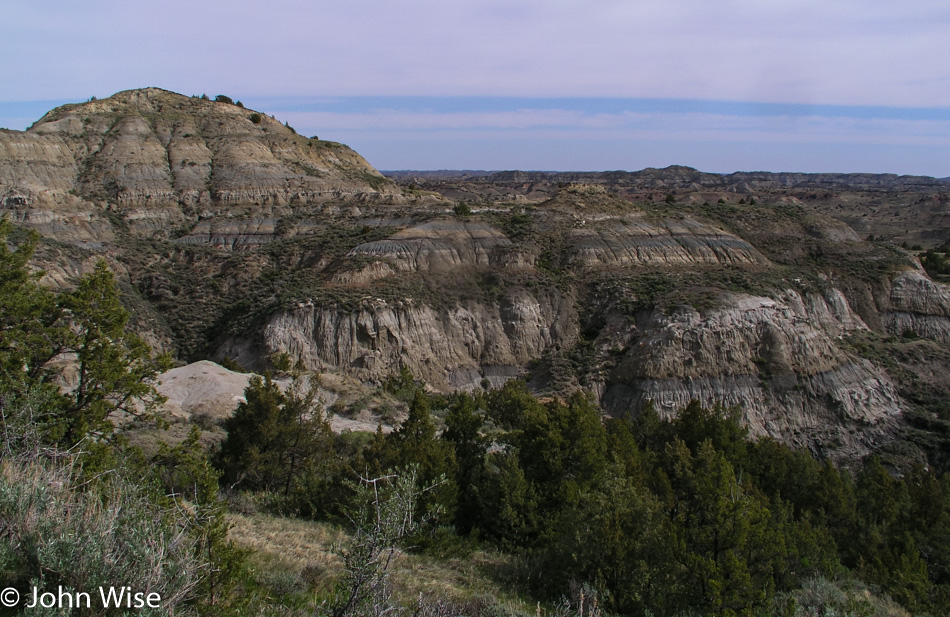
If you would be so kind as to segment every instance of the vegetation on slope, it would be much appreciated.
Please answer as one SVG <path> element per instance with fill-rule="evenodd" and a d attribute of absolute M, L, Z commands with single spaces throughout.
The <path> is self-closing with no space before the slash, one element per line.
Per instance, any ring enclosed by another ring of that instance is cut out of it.
<path fill-rule="evenodd" d="M 179 614 L 380 614 L 384 612 L 498 614 L 490 599 L 463 606 L 438 597 L 422 602 L 399 594 L 387 564 L 409 550 L 429 556 L 466 554 L 478 548 L 506 553 L 498 594 L 543 600 L 550 611 L 575 582 L 598 611 L 635 615 L 814 615 L 821 605 L 852 615 L 900 614 L 900 609 L 876 597 L 887 594 L 908 611 L 937 614 L 950 610 L 950 482 L 931 465 L 893 471 L 872 457 L 854 474 L 767 439 L 749 443 L 732 410 L 689 405 L 674 421 L 664 422 L 648 409 L 637 417 L 602 421 L 597 405 L 581 394 L 540 403 L 520 382 L 478 395 L 432 395 L 406 371 L 390 379 L 385 388 L 408 404 L 409 415 L 395 431 L 367 439 L 329 433 L 322 408 L 309 389 L 278 390 L 269 377 L 253 381 L 219 451 L 205 451 L 195 430 L 185 442 L 147 456 L 124 444 L 123 431 L 130 415 L 154 423 L 152 380 L 161 364 L 132 333 L 112 275 L 101 265 L 72 291 L 57 294 L 41 288 L 26 267 L 36 239 L 20 239 L 18 247 L 8 249 L 9 224 L 0 227 L 1 302 L 0 373 L 0 585 L 25 590 L 31 585 L 88 588 L 121 575 L 123 583 L 159 589 Z M 338 574 L 323 577 L 299 572 L 290 590 L 252 572 L 252 560 L 228 540 L 222 486 L 232 493 L 231 503 L 256 502 L 275 515 L 356 524 Z M 678 290 L 668 280 L 637 279 L 638 294 L 655 301 Z M 67 366 L 79 366 L 75 387 L 61 388 Z M 757 284 L 741 275 L 718 282 L 740 288 Z M 156 554 L 137 551 L 142 542 L 162 548 Z M 90 564 L 70 571 L 66 563 Z M 95 569 L 100 560 L 115 569 Z"/>

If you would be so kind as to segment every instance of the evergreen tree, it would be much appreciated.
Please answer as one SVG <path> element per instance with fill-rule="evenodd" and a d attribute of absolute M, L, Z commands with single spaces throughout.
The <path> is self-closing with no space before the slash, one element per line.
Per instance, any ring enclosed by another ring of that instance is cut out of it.
<path fill-rule="evenodd" d="M 645 614 L 665 607 L 671 581 L 683 578 L 682 566 L 674 561 L 669 540 L 669 525 L 657 500 L 645 489 L 637 485 L 617 468 L 598 489 L 587 492 L 577 502 L 566 509 L 559 518 L 550 548 L 542 552 L 547 574 L 542 580 L 545 590 L 556 597 L 574 580 L 588 581 L 597 589 L 599 596 L 607 600 L 609 608 L 622 614 Z"/>
<path fill-rule="evenodd" d="M 149 346 L 142 338 L 127 329 L 129 314 L 123 307 L 114 277 L 104 261 L 100 260 L 91 274 L 82 278 L 76 290 L 63 298 L 62 305 L 70 317 L 69 333 L 62 344 L 62 352 L 74 354 L 77 365 L 77 383 L 64 397 L 65 440 L 67 444 L 75 444 L 87 436 L 108 437 L 114 428 L 112 420 L 117 412 L 154 420 L 158 404 L 164 400 L 156 392 L 152 384 L 159 371 L 171 366 L 167 357 L 151 360 Z"/>
<path fill-rule="evenodd" d="M 414 466 L 417 470 L 420 487 L 431 487 L 425 491 L 419 491 L 419 512 L 439 512 L 439 519 L 450 521 L 454 518 L 457 505 L 457 487 L 455 481 L 457 467 L 453 447 L 436 437 L 436 427 L 431 415 L 429 396 L 418 386 L 413 395 L 406 420 L 387 437 L 391 459 L 387 462 L 387 468 L 403 468 Z"/>
<path fill-rule="evenodd" d="M 732 465 L 707 441 L 700 445 L 694 460 L 684 442 L 676 441 L 669 446 L 667 458 L 671 467 L 670 474 L 677 491 L 678 506 L 672 514 L 672 521 L 679 539 L 676 558 L 684 567 L 687 606 L 700 607 L 717 615 L 733 615 L 754 607 L 764 608 L 775 589 L 770 566 L 778 548 L 769 530 L 770 518 L 767 508 L 746 486 L 737 480 Z"/>
<path fill-rule="evenodd" d="M 167 357 L 152 358 L 150 348 L 139 336 L 127 329 L 130 314 L 122 306 L 115 278 L 101 259 L 92 273 L 81 278 L 75 291 L 57 294 L 39 285 L 40 273 L 31 273 L 28 264 L 37 243 L 36 234 L 27 234 L 13 251 L 8 246 L 8 239 L 15 231 L 4 217 L 0 222 L 0 421 L 8 428 L 14 425 L 32 426 L 37 438 L 48 445 L 71 447 L 84 441 L 83 451 L 100 451 L 114 433 L 114 420 L 121 414 L 156 420 L 157 405 L 163 400 L 153 387 L 157 373 L 169 366 Z M 66 388 L 59 388 L 63 380 L 64 366 L 75 367 L 75 381 Z M 17 415 L 30 414 L 30 423 L 18 422 Z M 42 409 L 37 409 L 34 402 L 42 400 Z"/>
<path fill-rule="evenodd" d="M 161 481 L 167 500 L 188 517 L 187 531 L 194 541 L 195 562 L 202 564 L 197 589 L 200 600 L 199 608 L 202 612 L 212 614 L 221 606 L 237 602 L 232 592 L 244 571 L 248 551 L 239 549 L 228 537 L 230 526 L 226 520 L 227 506 L 218 498 L 220 473 L 212 467 L 206 450 L 200 441 L 201 431 L 194 424 L 187 438 L 175 446 L 162 445 L 159 452 L 151 462 Z"/>
<path fill-rule="evenodd" d="M 332 432 L 319 402 L 314 383 L 304 390 L 299 374 L 294 380 L 287 393 L 283 392 L 268 372 L 264 377 L 252 377 L 244 393 L 245 399 L 225 423 L 227 437 L 220 448 L 219 463 L 225 483 L 248 489 L 277 490 L 288 496 L 300 474 L 310 465 L 331 455 Z"/>
<path fill-rule="evenodd" d="M 455 518 L 456 529 L 461 533 L 468 534 L 477 524 L 480 513 L 479 508 L 478 482 L 485 474 L 485 457 L 489 443 L 488 439 L 481 433 L 483 421 L 477 410 L 475 399 L 468 394 L 458 393 L 451 398 L 448 412 L 445 418 L 446 427 L 441 437 L 453 447 L 456 464 L 455 480 L 458 491 L 458 506 Z"/>
<path fill-rule="evenodd" d="M 36 233 L 28 233 L 12 251 L 8 243 L 14 232 L 13 226 L 5 216 L 0 219 L 0 378 L 6 383 L 14 383 L 23 380 L 36 381 L 40 380 L 47 363 L 61 352 L 66 326 L 62 308 L 58 305 L 56 297 L 49 289 L 38 285 L 43 272 L 31 272 L 28 266 L 39 238 Z"/>
<path fill-rule="evenodd" d="M 539 534 L 540 520 L 538 497 L 530 482 L 525 477 L 517 453 L 496 452 L 489 455 L 484 478 L 479 482 L 480 514 L 478 528 L 488 537 L 504 548 L 525 547 L 535 543 Z"/>

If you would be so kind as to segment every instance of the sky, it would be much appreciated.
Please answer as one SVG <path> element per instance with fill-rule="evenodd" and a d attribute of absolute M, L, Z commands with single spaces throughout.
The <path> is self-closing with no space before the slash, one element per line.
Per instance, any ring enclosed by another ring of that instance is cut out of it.
<path fill-rule="evenodd" d="M 186 94 L 223 94 L 288 123 L 300 133 L 347 143 L 379 169 L 633 170 L 679 164 L 711 172 L 753 171 L 864 172 L 950 176 L 950 1 L 908 0 L 900 4 L 875 0 L 417 0 L 272 0 L 252 3 L 233 0 L 69 0 L 0 0 L 0 126 L 21 131 L 54 106 L 151 85 Z"/>

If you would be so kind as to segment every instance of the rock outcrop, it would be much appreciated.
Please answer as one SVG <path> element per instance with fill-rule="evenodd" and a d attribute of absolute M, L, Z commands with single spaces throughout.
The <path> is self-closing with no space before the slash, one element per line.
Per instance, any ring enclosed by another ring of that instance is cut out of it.
<path fill-rule="evenodd" d="M 411 301 L 392 303 L 383 300 L 367 301 L 359 310 L 347 312 L 307 304 L 276 314 L 268 321 L 261 334 L 263 348 L 269 353 L 284 352 L 313 370 L 345 370 L 365 380 L 380 381 L 405 366 L 434 387 L 446 390 L 476 388 L 484 377 L 496 385 L 522 373 L 528 362 L 539 358 L 553 344 L 571 342 L 577 335 L 576 308 L 568 298 L 548 293 L 539 297 L 524 290 L 513 290 L 496 305 L 474 303 L 452 308 L 438 309 Z M 239 359 L 254 361 L 261 350 L 249 346 L 249 340 L 230 340 L 220 353 Z"/>
<path fill-rule="evenodd" d="M 648 222 L 641 219 L 628 220 L 622 219 L 601 220 L 594 224 L 571 231 L 571 261 L 582 266 L 663 266 L 693 264 L 735 265 L 746 264 L 764 264 L 768 261 L 753 247 L 743 240 L 720 229 L 689 219 L 678 221 L 665 220 L 655 223 Z"/>
<path fill-rule="evenodd" d="M 899 336 L 923 337 L 950 344 L 950 288 L 936 283 L 919 271 L 910 270 L 899 273 L 891 282 L 889 300 L 882 315 L 884 325 L 890 333 Z"/>
<path fill-rule="evenodd" d="M 190 418 L 195 415 L 205 415 L 214 420 L 218 420 L 228 417 L 244 398 L 244 392 L 252 375 L 229 370 L 215 363 L 208 361 L 201 361 L 169 370 L 159 376 L 157 390 L 167 399 L 163 407 L 172 417 Z"/>
<path fill-rule="evenodd" d="M 867 326 L 850 310 L 844 295 L 832 288 L 822 295 L 786 291 L 776 298 L 729 295 L 721 307 L 702 315 L 691 307 L 680 307 L 667 316 L 655 311 L 637 321 L 635 327 L 620 325 L 604 332 L 605 341 L 626 341 L 627 349 L 601 385 L 605 409 L 617 415 L 636 411 L 649 400 L 662 415 L 670 415 L 694 399 L 706 404 L 739 405 L 752 433 L 855 453 L 866 451 L 891 430 L 902 406 L 897 390 L 884 370 L 843 350 L 836 341 L 848 333 L 867 330 Z"/>
<path fill-rule="evenodd" d="M 402 192 L 353 151 L 341 144 L 300 136 L 271 117 L 236 105 L 184 96 L 155 88 L 121 92 L 109 98 L 55 108 L 24 132 L 0 131 L 0 204 L 18 220 L 60 240 L 71 242 L 111 241 L 107 210 L 121 213 L 133 233 L 168 236 L 171 231 L 237 206 L 282 206 L 318 204 L 332 200 L 397 199 Z"/>

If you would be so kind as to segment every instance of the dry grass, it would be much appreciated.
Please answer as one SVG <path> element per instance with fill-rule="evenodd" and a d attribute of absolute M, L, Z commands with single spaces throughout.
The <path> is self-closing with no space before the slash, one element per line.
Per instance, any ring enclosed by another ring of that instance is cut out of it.
<path fill-rule="evenodd" d="M 348 540 L 348 535 L 338 527 L 324 523 L 260 514 L 249 515 L 229 514 L 228 519 L 232 526 L 230 536 L 238 545 L 255 550 L 251 562 L 252 568 L 275 570 L 299 577 L 313 588 L 328 590 L 341 574 L 342 561 L 337 550 Z M 505 606 L 509 614 L 535 614 L 533 605 L 513 592 L 506 590 L 492 577 L 492 573 L 503 570 L 511 558 L 498 553 L 476 551 L 465 557 L 441 559 L 429 556 L 404 553 L 398 554 L 391 570 L 391 579 L 398 597 L 410 604 L 421 595 L 462 603 L 474 600 L 483 600 L 490 604 Z"/>
<path fill-rule="evenodd" d="M 339 547 L 346 539 L 346 534 L 334 526 L 322 523 L 261 514 L 248 516 L 230 513 L 227 520 L 231 525 L 230 538 L 242 547 L 251 549 L 266 556 L 286 570 L 300 572 L 306 568 L 321 565 L 334 569 L 340 569 L 342 562 L 334 552 L 334 547 Z"/>

